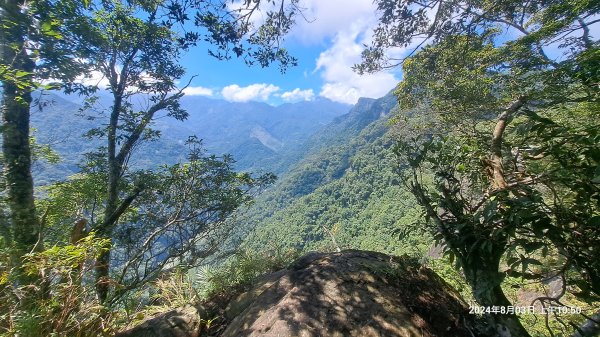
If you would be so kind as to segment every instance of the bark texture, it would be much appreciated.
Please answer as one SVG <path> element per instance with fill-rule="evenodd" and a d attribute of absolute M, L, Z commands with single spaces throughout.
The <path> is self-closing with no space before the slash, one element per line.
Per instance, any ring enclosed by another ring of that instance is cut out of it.
<path fill-rule="evenodd" d="M 30 106 L 32 101 L 31 93 L 33 86 L 31 82 L 35 64 L 26 51 L 26 24 L 21 24 L 29 19 L 21 11 L 24 1 L 2 1 L 2 7 L 3 13 L 2 22 L 4 26 L 0 35 L 0 47 L 3 63 L 8 65 L 10 70 L 14 75 L 3 76 L 2 83 L 2 132 L 3 142 L 2 147 L 4 158 L 4 173 L 10 213 L 10 226 L 15 258 L 15 263 L 19 263 L 20 257 L 40 246 L 36 244 L 40 239 L 40 230 L 35 208 L 33 189 L 33 179 L 31 173 L 31 151 L 29 139 Z M 31 277 L 20 275 L 21 283 L 26 284 L 31 281 Z"/>

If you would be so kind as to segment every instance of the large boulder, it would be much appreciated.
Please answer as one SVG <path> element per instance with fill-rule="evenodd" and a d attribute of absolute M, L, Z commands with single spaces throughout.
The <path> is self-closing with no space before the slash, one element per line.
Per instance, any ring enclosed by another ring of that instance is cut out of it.
<path fill-rule="evenodd" d="M 409 258 L 394 257 L 379 253 L 362 251 L 345 251 L 338 253 L 311 253 L 299 259 L 287 268 L 262 277 L 250 289 L 229 302 L 223 311 L 226 302 L 221 301 L 213 310 L 189 306 L 172 310 L 149 319 L 131 329 L 122 332 L 116 337 L 198 337 L 202 336 L 239 337 L 357 337 L 411 336 L 428 337 L 434 336 L 473 337 L 468 326 L 473 326 L 474 316 L 468 314 L 467 306 L 457 293 L 433 272 Z M 202 319 L 219 317 L 217 330 L 209 333 L 200 333 Z"/>
<path fill-rule="evenodd" d="M 221 337 L 282 337 L 287 336 L 310 337 L 353 337 L 408 336 L 472 336 L 467 327 L 473 318 L 468 313 L 468 308 L 455 291 L 441 280 L 435 273 L 408 258 L 398 258 L 379 253 L 360 251 L 345 251 L 338 253 L 312 253 L 299 259 L 289 268 L 266 276 L 250 290 L 231 302 L 224 313 L 229 322 Z"/>

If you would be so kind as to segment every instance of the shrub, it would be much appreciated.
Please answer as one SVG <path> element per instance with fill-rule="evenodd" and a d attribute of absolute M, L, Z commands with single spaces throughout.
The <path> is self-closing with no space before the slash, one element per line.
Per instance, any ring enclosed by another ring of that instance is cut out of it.
<path fill-rule="evenodd" d="M 109 336 L 115 330 L 113 322 L 114 315 L 98 302 L 94 292 L 93 271 L 93 260 L 106 246 L 106 240 L 97 239 L 92 233 L 75 244 L 51 247 L 42 251 L 28 254 L 24 257 L 23 270 L 30 275 L 37 275 L 39 281 L 32 285 L 18 286 L 12 280 L 14 272 L 4 265 L 0 266 L 0 336 L 12 336 L 16 335 L 29 337 L 68 336 L 80 337 L 93 336 Z M 3 250 L 2 261 L 8 261 L 8 250 Z M 24 303 L 23 299 L 29 299 L 34 302 Z"/>

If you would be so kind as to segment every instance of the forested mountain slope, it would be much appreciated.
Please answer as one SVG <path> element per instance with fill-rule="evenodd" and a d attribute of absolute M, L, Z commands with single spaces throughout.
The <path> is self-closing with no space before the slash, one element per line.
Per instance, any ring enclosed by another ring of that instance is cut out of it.
<path fill-rule="evenodd" d="M 236 169 L 246 171 L 273 171 L 281 174 L 294 161 L 287 159 L 287 155 L 296 153 L 298 148 L 315 132 L 338 116 L 347 112 L 350 106 L 319 98 L 312 101 L 284 104 L 276 107 L 257 102 L 235 103 L 203 97 L 191 96 L 183 98 L 181 103 L 190 115 L 183 122 L 170 118 L 157 118 L 153 129 L 160 131 L 160 138 L 150 142 L 145 142 L 136 150 L 131 162 L 135 167 L 148 168 L 163 164 L 172 164 L 185 158 L 186 152 L 185 142 L 189 136 L 195 135 L 202 140 L 208 152 L 216 155 L 231 154 L 237 162 Z M 34 134 L 40 143 L 49 145 L 61 156 L 61 162 L 51 165 L 40 160 L 35 166 L 36 185 L 44 185 L 63 178 L 78 171 L 78 166 L 84 154 L 104 144 L 94 139 L 86 139 L 81 136 L 97 125 L 107 123 L 107 117 L 101 113 L 82 112 L 78 99 L 68 96 L 60 96 L 47 92 L 36 95 L 37 106 L 32 112 L 32 125 L 37 130 Z M 101 95 L 95 105 L 104 109 L 112 103 L 106 95 Z"/>
<path fill-rule="evenodd" d="M 218 154 L 231 153 L 237 162 L 237 169 L 250 171 L 263 170 L 281 173 L 287 169 L 287 165 L 278 164 L 284 161 L 288 154 L 300 146 L 315 132 L 339 116 L 347 113 L 351 106 L 334 102 L 324 98 L 318 98 L 312 101 L 305 101 L 274 106 L 258 102 L 230 102 L 203 97 L 191 96 L 182 98 L 182 105 L 189 113 L 188 119 L 182 123 L 171 120 L 160 121 L 158 128 L 181 128 L 176 132 L 165 132 L 165 136 L 175 138 L 179 141 L 185 140 L 182 135 L 194 133 L 205 140 L 208 151 Z"/>
<path fill-rule="evenodd" d="M 362 99 L 349 114 L 338 118 L 328 127 L 311 137 L 307 147 L 310 152 L 297 164 L 270 190 L 261 197 L 241 221 L 252 229 L 245 244 L 255 249 L 322 249 L 329 250 L 350 248 L 380 251 L 396 254 L 422 252 L 430 241 L 428 236 L 415 232 L 405 237 L 406 228 L 415 226 L 420 214 L 412 195 L 401 186 L 396 169 L 397 161 L 392 149 L 394 143 L 387 122 L 395 104 L 394 97 L 389 95 L 378 100 Z M 398 244 L 400 237 L 404 239 L 409 245 Z"/>
<path fill-rule="evenodd" d="M 296 148 L 289 153 L 279 165 L 283 168 L 288 168 L 300 161 L 310 157 L 323 157 L 320 151 L 326 148 L 347 143 L 357 136 L 369 124 L 387 114 L 396 104 L 396 99 L 391 93 L 380 99 L 364 98 L 360 98 L 348 113 L 337 117 L 331 122 L 315 133 L 300 147 Z M 286 170 L 278 170 L 278 172 L 282 172 Z"/>

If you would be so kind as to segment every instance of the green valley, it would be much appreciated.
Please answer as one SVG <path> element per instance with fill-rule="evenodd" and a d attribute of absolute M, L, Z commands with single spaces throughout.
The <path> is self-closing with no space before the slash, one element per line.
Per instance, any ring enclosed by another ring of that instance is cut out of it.
<path fill-rule="evenodd" d="M 333 251 L 337 249 L 364 249 L 399 255 L 406 253 L 413 255 L 421 255 L 429 248 L 431 241 L 426 229 L 422 227 L 420 208 L 402 185 L 396 171 L 400 165 L 392 150 L 395 142 L 388 126 L 396 104 L 393 96 L 389 95 L 377 100 L 362 99 L 346 116 L 340 117 L 309 140 L 307 148 L 312 148 L 301 160 L 271 188 L 258 198 L 255 203 L 239 220 L 241 225 L 251 226 L 252 231 L 244 243 L 250 248 L 257 250 L 282 249 L 317 250 Z"/>

